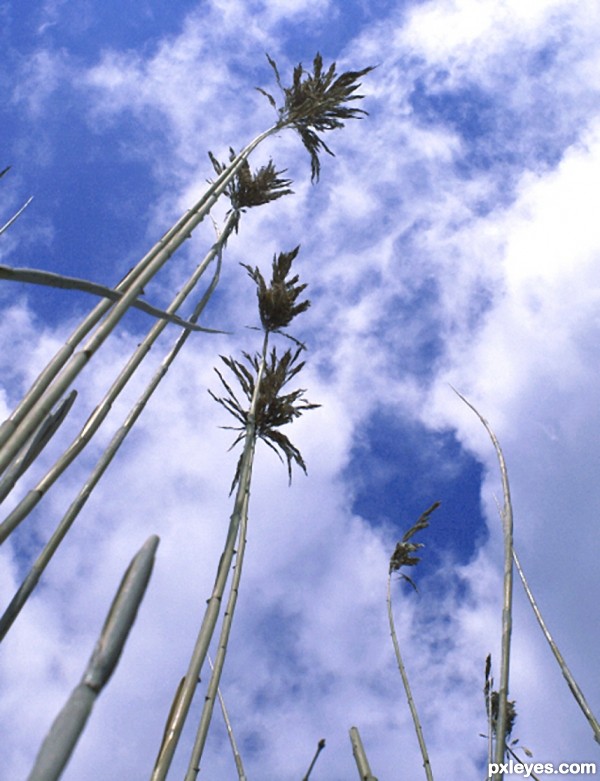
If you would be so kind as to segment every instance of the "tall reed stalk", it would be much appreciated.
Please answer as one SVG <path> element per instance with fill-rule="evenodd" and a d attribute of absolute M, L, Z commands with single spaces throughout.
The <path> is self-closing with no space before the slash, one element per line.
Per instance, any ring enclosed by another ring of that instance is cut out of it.
<path fill-rule="evenodd" d="M 426 743 L 404 663 L 402 658 L 395 628 L 392 606 L 391 589 L 392 573 L 396 572 L 416 590 L 416 586 L 410 577 L 403 573 L 399 573 L 400 568 L 404 566 L 416 566 L 421 559 L 413 554 L 422 547 L 422 543 L 408 542 L 416 533 L 428 527 L 431 514 L 439 507 L 440 503 L 436 502 L 425 511 L 411 528 L 397 544 L 390 560 L 387 585 L 387 605 L 391 636 L 398 666 L 418 741 L 423 761 L 423 765 L 427 781 L 434 781 Z"/>
<path fill-rule="evenodd" d="M 497 438 L 488 422 L 470 402 L 455 389 L 453 389 L 458 396 L 476 415 L 486 430 L 492 442 L 498 460 L 503 492 L 503 506 L 501 513 L 504 546 L 503 587 L 502 629 L 501 652 L 500 682 L 498 694 L 498 714 L 496 722 L 496 738 L 494 762 L 497 766 L 502 766 L 506 753 L 506 740 L 509 721 L 509 704 L 508 700 L 512 623 L 513 579 L 513 511 L 507 469 L 503 453 Z M 504 773 L 498 772 L 493 775 L 493 781 L 501 781 Z"/>
<path fill-rule="evenodd" d="M 575 679 L 547 626 L 528 583 L 516 552 L 513 547 L 513 557 L 515 565 L 529 602 L 534 612 L 535 616 L 547 642 L 551 649 L 572 694 L 593 731 L 595 741 L 600 743 L 600 725 Z"/>
<path fill-rule="evenodd" d="M 309 301 L 297 302 L 297 298 L 307 285 L 297 285 L 298 276 L 288 279 L 292 263 L 298 252 L 297 248 L 289 253 L 282 253 L 273 261 L 271 282 L 268 286 L 258 268 L 246 267 L 257 288 L 260 319 L 264 332 L 262 349 L 255 358 L 245 353 L 246 363 L 223 357 L 223 361 L 236 377 L 250 405 L 245 409 L 221 373 L 217 373 L 227 393 L 223 399 L 211 394 L 241 425 L 234 428 L 240 432 L 233 445 L 243 442 L 242 453 L 237 464 L 232 486 L 235 491 L 234 507 L 215 581 L 184 679 L 175 695 L 152 776 L 150 781 L 163 781 L 166 777 L 174 755 L 216 627 L 238 537 L 243 559 L 250 488 L 256 442 L 259 437 L 277 452 L 281 451 L 286 458 L 290 475 L 292 460 L 306 469 L 300 453 L 278 428 L 316 406 L 302 400 L 303 389 L 282 395 L 282 389 L 304 366 L 295 362 L 300 350 L 294 355 L 288 350 L 279 360 L 274 348 L 268 356 L 269 335 L 288 325 L 294 317 L 309 306 Z M 209 700 L 203 712 L 186 777 L 188 781 L 197 775 L 226 652 L 241 575 L 241 561 L 238 557 L 232 590 L 208 694 Z"/>

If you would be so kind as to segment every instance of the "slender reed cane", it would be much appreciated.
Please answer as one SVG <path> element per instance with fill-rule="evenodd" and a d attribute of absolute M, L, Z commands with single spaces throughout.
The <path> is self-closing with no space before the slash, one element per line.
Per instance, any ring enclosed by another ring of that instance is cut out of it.
<path fill-rule="evenodd" d="M 245 491 L 245 496 L 239 530 L 237 550 L 231 586 L 228 599 L 223 618 L 216 657 L 212 669 L 196 736 L 184 781 L 196 781 L 200 768 L 200 763 L 213 713 L 215 701 L 218 692 L 237 600 L 245 553 L 248 518 L 248 507 L 249 493 Z M 251 471 L 247 478 L 251 480 Z"/>
<path fill-rule="evenodd" d="M 539 625 L 553 653 L 572 694 L 592 729 L 596 741 L 600 743 L 600 724 L 591 709 L 582 691 L 573 676 L 547 626 L 527 581 L 516 552 L 513 547 L 513 557 L 515 565 L 530 604 L 533 610 Z"/>
<path fill-rule="evenodd" d="M 237 744 L 229 716 L 226 708 L 225 701 L 220 688 L 217 691 L 217 693 L 222 713 L 231 746 L 239 781 L 247 781 L 247 776 L 246 776 L 242 760 Z M 208 659 L 211 669 L 213 669 L 213 664 L 209 654 Z"/>
<path fill-rule="evenodd" d="M 388 617 L 390 625 L 390 630 L 398 666 L 401 676 L 419 745 L 423 761 L 423 765 L 426 777 L 429 781 L 433 781 L 433 776 L 427 748 L 424 738 L 422 728 L 412 693 L 405 667 L 401 655 L 394 622 L 391 597 L 391 587 L 392 571 L 391 569 L 388 576 L 387 591 L 387 601 Z"/>
<path fill-rule="evenodd" d="M 325 739 L 320 739 L 318 743 L 316 751 L 314 756 L 305 775 L 301 781 L 308 781 L 311 773 L 315 766 L 320 754 L 325 747 L 326 743 Z"/>
<path fill-rule="evenodd" d="M 241 459 L 238 485 L 224 549 L 220 559 L 213 589 L 192 654 L 178 701 L 166 730 L 150 781 L 164 781 L 170 766 L 187 716 L 200 674 L 216 625 L 223 595 L 234 553 L 234 548 L 243 514 L 243 510 L 249 490 L 249 481 L 256 442 L 256 423 L 255 418 L 263 374 L 265 369 L 268 334 L 265 334 L 262 353 L 244 435 L 244 447 Z"/>
<path fill-rule="evenodd" d="M 513 514 L 507 468 L 501 447 L 489 423 L 468 400 L 453 388 L 456 394 L 476 415 L 486 430 L 493 444 L 499 465 L 501 477 L 504 503 L 501 515 L 503 528 L 504 548 L 503 597 L 500 684 L 498 694 L 498 717 L 496 723 L 496 741 L 494 761 L 497 767 L 503 765 L 506 752 L 506 739 L 508 720 L 508 696 L 512 622 L 513 576 Z M 493 781 L 500 781 L 503 776 L 503 772 L 496 772 L 493 777 Z"/>

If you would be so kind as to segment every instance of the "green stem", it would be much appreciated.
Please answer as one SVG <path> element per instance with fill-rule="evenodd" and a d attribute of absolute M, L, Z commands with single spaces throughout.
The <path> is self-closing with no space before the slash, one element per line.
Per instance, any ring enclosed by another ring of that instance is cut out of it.
<path fill-rule="evenodd" d="M 172 761 L 191 703 L 215 628 L 224 591 L 233 559 L 235 543 L 243 513 L 243 508 L 250 489 L 250 477 L 256 442 L 256 430 L 255 417 L 263 374 L 265 369 L 268 338 L 268 332 L 264 340 L 262 354 L 246 425 L 239 480 L 225 544 L 219 563 L 213 591 L 209 600 L 193 651 L 177 705 L 168 724 L 155 766 L 150 781 L 164 781 Z"/>
<path fill-rule="evenodd" d="M 428 781 L 433 781 L 433 775 L 426 745 L 423 734 L 422 729 L 406 671 L 401 655 L 394 622 L 391 597 L 391 581 L 392 575 L 391 570 L 388 576 L 387 591 L 387 605 L 391 636 L 393 643 L 398 666 L 401 676 L 418 741 L 423 761 L 423 765 L 426 777 Z"/>

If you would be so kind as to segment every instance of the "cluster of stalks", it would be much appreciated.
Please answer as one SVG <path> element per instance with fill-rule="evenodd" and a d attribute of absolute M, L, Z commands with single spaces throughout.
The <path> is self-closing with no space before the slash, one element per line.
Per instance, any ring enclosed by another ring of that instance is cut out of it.
<path fill-rule="evenodd" d="M 283 97 L 281 103 L 261 88 L 276 112 L 276 121 L 236 154 L 232 148 L 225 164 L 209 153 L 216 177 L 198 199 L 115 287 L 35 269 L 0 266 L 0 279 L 80 291 L 101 298 L 74 330 L 0 428 L 0 502 L 6 498 L 57 433 L 76 399 L 75 381 L 132 308 L 152 316 L 154 323 L 70 444 L 0 523 L 0 545 L 13 534 L 97 433 L 117 399 L 167 325 L 180 331 L 156 372 L 111 439 L 0 618 L 0 640 L 6 635 L 31 595 L 48 564 L 190 334 L 215 333 L 198 322 L 219 281 L 224 250 L 231 235 L 238 232 L 242 215 L 249 209 L 269 203 L 291 193 L 290 183 L 271 161 L 253 172 L 248 161 L 251 154 L 264 140 L 288 128 L 298 133 L 310 156 L 312 181 L 320 176 L 319 151 L 333 154 L 322 138 L 323 132 L 344 127 L 345 120 L 359 118 L 367 112 L 351 105 L 363 97 L 357 93 L 360 79 L 373 68 L 337 74 L 335 63 L 326 70 L 318 53 L 310 71 L 298 64 L 289 87 L 283 85 L 275 62 L 268 57 Z M 246 401 L 242 404 L 220 372 L 227 396 L 216 400 L 237 418 L 243 447 L 231 488 L 237 490 L 223 554 L 218 567 L 215 585 L 187 672 L 177 692 L 152 776 L 153 780 L 166 777 L 216 624 L 237 543 L 236 563 L 209 689 L 186 779 L 196 778 L 222 668 L 242 569 L 251 475 L 256 441 L 261 439 L 287 462 L 290 479 L 292 462 L 306 469 L 301 453 L 279 429 L 314 406 L 303 399 L 304 390 L 287 391 L 287 385 L 305 365 L 298 359 L 304 346 L 292 337 L 296 347 L 279 354 L 274 346 L 269 352 L 269 341 L 310 304 L 297 300 L 305 286 L 289 275 L 298 248 L 275 258 L 272 279 L 267 285 L 258 268 L 246 267 L 257 288 L 263 343 L 258 355 L 222 359 L 238 380 Z M 96 698 L 114 668 L 149 576 L 158 538 L 152 536 L 140 553 L 144 566 L 134 588 L 129 573 L 115 601 L 93 657 L 81 683 L 58 718 L 40 752 L 30 779 L 58 779 Z M 141 298 L 149 284 L 173 257 L 222 197 L 228 198 L 231 207 L 213 245 L 166 308 L 155 307 Z M 185 317 L 179 313 L 183 303 L 196 297 L 192 313 Z M 27 202 L 0 230 L 8 229 L 31 201 Z M 136 600 L 122 598 L 133 589 Z"/>
<path fill-rule="evenodd" d="M 484 696 L 488 724 L 487 735 L 488 744 L 487 757 L 487 766 L 501 767 L 510 756 L 521 762 L 515 750 L 519 741 L 515 738 L 509 742 L 517 716 L 515 700 L 508 700 L 510 659 L 512 630 L 513 578 L 513 562 L 517 571 L 532 609 L 573 696 L 592 729 L 595 740 L 600 743 L 600 725 L 575 680 L 546 625 L 525 576 L 514 546 L 513 531 L 513 511 L 506 463 L 498 439 L 488 422 L 466 398 L 456 391 L 459 397 L 475 414 L 486 430 L 492 442 L 498 461 L 504 500 L 500 513 L 502 522 L 504 546 L 504 560 L 500 684 L 498 690 L 494 690 L 494 682 L 491 672 L 491 654 L 486 658 Z M 388 577 L 387 600 L 390 629 L 397 661 L 423 761 L 423 765 L 427 781 L 433 781 L 431 766 L 423 732 L 400 651 L 393 617 L 391 597 L 391 577 L 394 572 L 416 589 L 414 581 L 403 572 L 399 572 L 401 567 L 416 566 L 420 560 L 415 554 L 424 544 L 410 541 L 414 535 L 428 527 L 430 514 L 440 505 L 436 502 L 426 510 L 397 544 L 390 560 Z M 372 778 L 368 764 L 361 764 L 357 761 L 362 780 Z M 504 772 L 498 770 L 487 781 L 501 781 Z M 529 757 L 533 756 L 528 748 L 518 746 Z M 365 753 L 361 742 L 360 751 Z"/>

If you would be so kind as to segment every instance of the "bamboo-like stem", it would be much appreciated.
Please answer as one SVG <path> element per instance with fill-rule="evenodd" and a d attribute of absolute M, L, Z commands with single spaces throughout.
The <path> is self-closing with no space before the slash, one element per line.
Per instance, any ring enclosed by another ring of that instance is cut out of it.
<path fill-rule="evenodd" d="M 503 530 L 504 550 L 502 630 L 500 682 L 498 694 L 498 717 L 496 723 L 496 740 L 494 761 L 499 767 L 503 764 L 506 751 L 506 735 L 508 720 L 508 694 L 512 625 L 513 569 L 513 514 L 507 468 L 501 447 L 497 438 L 488 422 L 470 402 L 455 389 L 453 389 L 459 397 L 476 415 L 486 430 L 491 440 L 495 450 L 499 466 L 502 484 L 504 504 L 501 514 Z M 502 781 L 503 772 L 494 773 L 493 781 Z"/>
<path fill-rule="evenodd" d="M 189 710 L 199 676 L 213 635 L 220 610 L 221 602 L 234 554 L 234 548 L 242 516 L 246 495 L 249 491 L 249 480 L 256 443 L 256 428 L 255 417 L 263 374 L 265 369 L 268 334 L 266 332 L 254 390 L 245 428 L 244 447 L 241 459 L 240 474 L 234 504 L 234 508 L 230 520 L 224 549 L 219 562 L 214 586 L 193 651 L 177 705 L 165 731 L 163 742 L 150 781 L 164 781 L 167 774 Z"/>
<path fill-rule="evenodd" d="M 34 563 L 0 620 L 0 642 L 4 637 L 26 602 L 54 554 L 112 460 L 156 389 L 189 336 L 190 330 L 182 332 L 139 398 L 128 414 L 120 428 L 116 431 L 111 440 L 51 537 Z M 218 282 L 221 263 L 221 253 L 219 253 L 215 273 L 209 287 L 191 315 L 190 321 L 195 322 L 200 316 Z"/>
<path fill-rule="evenodd" d="M 33 489 L 29 491 L 21 501 L 0 525 L 0 544 L 24 520 L 58 478 L 86 446 L 107 416 L 113 404 L 167 325 L 167 321 L 163 319 L 157 321 L 136 349 L 103 398 L 71 444 L 41 479 Z M 222 234 L 168 307 L 167 312 L 176 311 L 194 288 L 212 260 L 220 253 L 236 224 L 236 215 L 231 213 Z"/>
<path fill-rule="evenodd" d="M 325 748 L 326 743 L 325 739 L 320 739 L 318 743 L 316 751 L 314 756 L 304 777 L 303 777 L 302 781 L 309 781 L 309 778 L 312 771 L 322 750 Z"/>
<path fill-rule="evenodd" d="M 547 626 L 527 581 L 516 552 L 513 547 L 513 557 L 516 568 L 529 601 L 541 629 L 552 651 L 571 692 L 591 727 L 596 741 L 600 743 L 600 724 L 591 709 L 582 691 L 578 685 Z"/>
<path fill-rule="evenodd" d="M 247 778 L 240 753 L 237 744 L 230 719 L 226 708 L 225 701 L 220 688 L 217 688 L 217 694 L 221 710 L 231 746 L 239 781 L 247 781 Z M 208 660 L 212 670 L 213 668 L 213 664 L 209 654 L 208 656 Z"/>
<path fill-rule="evenodd" d="M 249 489 L 248 484 L 248 491 L 245 491 L 238 537 L 237 551 L 229 595 L 223 618 L 217 652 L 209 681 L 197 732 L 184 781 L 196 781 L 200 768 L 200 764 L 214 709 L 215 699 L 219 690 L 219 686 L 224 664 L 238 595 L 246 545 L 248 517 Z M 251 481 L 251 470 L 248 474 L 248 481 Z"/>
<path fill-rule="evenodd" d="M 372 773 L 369 765 L 364 747 L 357 727 L 350 727 L 350 738 L 354 756 L 361 781 L 377 781 L 377 779 Z"/>
<path fill-rule="evenodd" d="M 212 209 L 248 156 L 263 141 L 281 128 L 276 124 L 259 135 L 245 147 L 209 187 L 194 207 L 182 216 L 124 278 L 114 289 L 124 295 L 117 303 L 107 300 L 100 302 L 76 329 L 38 377 L 26 395 L 11 415 L 0 427 L 0 474 L 10 461 L 106 339 L 138 297 L 144 287 L 157 273 Z M 107 316 L 80 351 L 74 354 L 76 347 L 108 311 Z"/>
<path fill-rule="evenodd" d="M 136 555 L 128 567 L 111 607 L 95 648 L 81 681 L 74 689 L 65 705 L 55 720 L 39 752 L 33 768 L 27 781 L 56 781 L 62 773 L 84 728 L 96 699 L 114 671 L 133 623 L 150 577 L 159 540 L 158 536 L 151 536 Z"/>
<path fill-rule="evenodd" d="M 401 676 L 419 745 L 423 761 L 423 765 L 426 777 L 428 781 L 433 781 L 433 776 L 426 744 L 424 738 L 420 721 L 414 700 L 406 671 L 402 658 L 396 633 L 392 607 L 391 592 L 391 586 L 392 572 L 391 569 L 388 575 L 387 590 L 387 605 L 390 630 L 398 666 Z"/>
<path fill-rule="evenodd" d="M 33 200 L 33 196 L 31 196 L 24 204 L 4 225 L 0 227 L 0 235 L 2 235 L 18 218 L 25 210 Z"/>
<path fill-rule="evenodd" d="M 123 298 L 123 293 L 109 287 L 83 279 L 30 268 L 15 268 L 0 264 L 0 278 L 8 281 L 52 287 L 61 289 L 76 290 L 105 298 L 111 301 L 116 302 Z M 139 298 L 134 300 L 131 306 L 152 316 L 194 331 L 213 333 L 223 333 L 219 331 L 200 326 L 152 305 Z"/>

